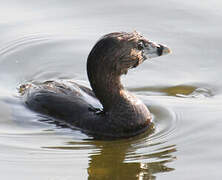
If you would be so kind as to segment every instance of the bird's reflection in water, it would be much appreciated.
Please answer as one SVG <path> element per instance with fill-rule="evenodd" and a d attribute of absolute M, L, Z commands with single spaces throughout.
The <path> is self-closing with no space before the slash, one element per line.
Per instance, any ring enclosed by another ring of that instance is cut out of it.
<path fill-rule="evenodd" d="M 152 180 L 156 179 L 155 174 L 168 172 L 174 170 L 174 168 L 169 167 L 167 163 L 171 162 L 176 159 L 175 155 L 172 153 L 176 152 L 176 145 L 164 145 L 168 142 L 162 142 L 156 138 L 155 143 L 152 139 L 149 139 L 149 135 L 152 134 L 153 130 L 151 131 L 135 137 L 127 139 L 117 140 L 96 140 L 88 139 L 78 142 L 72 141 L 66 143 L 69 146 L 43 147 L 49 149 L 80 150 L 89 147 L 92 152 L 88 154 L 89 160 L 89 165 L 87 170 L 88 174 L 88 180 Z"/>
<path fill-rule="evenodd" d="M 175 145 L 173 145 L 161 148 L 152 152 L 142 153 L 136 153 L 137 149 L 144 148 L 149 152 L 149 146 L 153 148 L 156 146 L 160 148 L 159 144 L 154 145 L 149 145 L 145 147 L 141 144 L 139 144 L 143 141 L 138 142 L 138 140 L 132 141 L 123 140 L 121 141 L 109 141 L 111 142 L 93 141 L 97 148 L 97 152 L 93 153 L 90 157 L 88 171 L 88 180 L 147 180 L 151 180 L 156 179 L 155 173 L 168 172 L 174 170 L 174 169 L 167 166 L 167 163 L 175 159 L 172 153 L 176 151 Z"/>

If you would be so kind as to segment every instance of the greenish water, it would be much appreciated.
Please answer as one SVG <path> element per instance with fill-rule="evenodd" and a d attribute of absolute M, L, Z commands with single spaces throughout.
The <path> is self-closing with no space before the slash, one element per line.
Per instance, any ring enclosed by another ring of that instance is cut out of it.
<path fill-rule="evenodd" d="M 11 1 L 1 1 L 0 6 L 0 114 L 0 171 L 2 179 L 9 180 L 17 179 L 28 180 L 69 180 L 73 179 L 108 180 L 184 179 L 216 179 L 221 179 L 222 146 L 221 141 L 222 133 L 221 129 L 222 101 L 221 61 L 222 23 L 222 2 L 218 0 L 190 1 L 163 0 L 157 1 L 99 1 L 58 1 L 54 0 L 40 1 L 29 0 Z M 104 34 L 115 31 L 131 31 L 136 30 L 149 39 L 161 43 L 166 44 L 174 51 L 171 55 L 153 59 L 130 71 L 127 75 L 122 77 L 123 84 L 147 105 L 153 116 L 155 127 L 154 133 L 147 132 L 132 138 L 113 141 L 98 141 L 82 133 L 54 123 L 52 119 L 48 119 L 26 109 L 18 97 L 18 88 L 20 84 L 33 81 L 42 81 L 52 79 L 72 79 L 88 86 L 88 82 L 86 74 L 86 61 L 88 53 L 97 40 Z"/>

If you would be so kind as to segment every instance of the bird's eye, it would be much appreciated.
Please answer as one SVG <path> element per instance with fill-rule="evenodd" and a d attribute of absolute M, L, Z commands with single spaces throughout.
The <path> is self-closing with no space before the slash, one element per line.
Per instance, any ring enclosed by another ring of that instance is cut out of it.
<path fill-rule="evenodd" d="M 137 46 L 138 50 L 142 50 L 144 47 L 144 46 L 143 42 L 139 42 Z"/>

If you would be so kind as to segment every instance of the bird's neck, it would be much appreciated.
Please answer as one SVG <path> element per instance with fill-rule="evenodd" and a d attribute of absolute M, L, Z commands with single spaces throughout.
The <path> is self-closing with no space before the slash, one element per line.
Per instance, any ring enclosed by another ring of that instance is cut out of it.
<path fill-rule="evenodd" d="M 127 101 L 125 99 L 124 93 L 125 91 L 122 85 L 120 80 L 120 76 L 117 75 L 113 73 L 110 73 L 104 70 L 104 72 L 99 72 L 97 71 L 91 78 L 89 75 L 89 81 L 90 79 L 91 86 L 96 96 L 100 101 L 103 106 L 105 112 L 106 111 L 110 111 L 116 108 L 116 105 L 119 104 L 120 100 L 123 103 L 127 103 Z"/>

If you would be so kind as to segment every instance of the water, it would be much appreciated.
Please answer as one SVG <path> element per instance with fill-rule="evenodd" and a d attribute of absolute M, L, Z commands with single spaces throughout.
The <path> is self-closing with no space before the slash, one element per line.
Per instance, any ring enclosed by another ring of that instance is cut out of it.
<path fill-rule="evenodd" d="M 0 1 L 0 83 L 0 171 L 2 179 L 9 180 L 15 179 L 32 180 L 40 179 L 44 180 L 99 179 L 127 179 L 165 179 L 221 179 L 222 146 L 221 141 L 222 133 L 221 129 L 222 101 L 221 60 L 222 2 L 218 0 L 186 1 L 177 0 L 141 1 L 83 1 L 61 1 L 51 0 L 45 1 L 23 0 L 17 1 Z M 82 133 L 56 124 L 51 120 L 40 116 L 25 108 L 18 97 L 18 87 L 21 83 L 54 79 L 73 79 L 88 85 L 85 66 L 87 56 L 91 48 L 101 35 L 115 31 L 132 31 L 136 29 L 146 37 L 157 42 L 167 44 L 173 51 L 172 55 L 161 57 L 144 63 L 139 67 L 130 71 L 122 80 L 126 87 L 140 98 L 149 108 L 153 115 L 156 128 L 153 134 L 146 133 L 133 138 L 115 141 L 97 141 Z"/>

